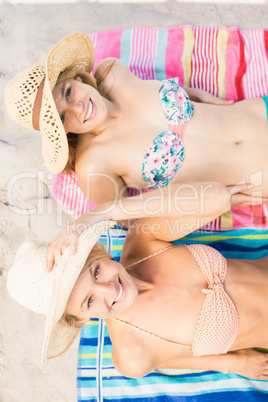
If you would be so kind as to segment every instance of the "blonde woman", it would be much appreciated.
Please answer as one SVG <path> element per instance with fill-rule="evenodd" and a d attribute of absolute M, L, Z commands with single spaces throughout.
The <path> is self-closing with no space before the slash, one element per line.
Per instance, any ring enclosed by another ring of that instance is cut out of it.
<path fill-rule="evenodd" d="M 180 217 L 173 203 L 168 215 L 166 210 L 158 217 L 137 219 L 129 230 L 124 244 L 120 263 L 116 262 L 94 245 L 103 231 L 114 223 L 109 221 L 99 222 L 85 230 L 78 239 L 76 253 L 72 255 L 68 247 L 50 274 L 45 269 L 47 249 L 44 245 L 27 243 L 18 250 L 14 265 L 8 273 L 8 288 L 12 297 L 27 307 L 47 315 L 43 356 L 44 361 L 59 357 L 69 348 L 82 325 L 92 317 L 105 318 L 113 346 L 112 357 L 115 367 L 126 377 L 140 377 L 157 368 L 192 368 L 214 370 L 226 373 L 235 373 L 252 378 L 268 381 L 268 355 L 251 349 L 257 347 L 268 348 L 268 261 L 267 257 L 254 261 L 225 259 L 216 249 L 204 245 L 173 246 L 170 242 L 181 236 L 179 228 L 185 225 L 200 224 L 199 219 Z M 201 213 L 200 205 L 192 199 L 188 202 L 178 198 L 179 209 L 196 208 L 197 216 L 205 221 L 228 209 L 230 197 L 232 204 L 244 198 L 237 192 L 247 190 L 245 186 L 228 189 L 218 183 L 206 189 L 204 202 L 211 214 Z M 118 209 L 114 218 L 124 218 Z M 124 199 L 125 207 L 130 207 L 129 200 Z M 187 196 L 187 190 L 179 187 L 175 190 L 182 190 Z M 194 186 L 197 192 L 201 190 L 199 184 Z M 84 219 L 85 229 L 87 223 L 85 215 Z M 175 193 L 170 197 L 174 200 Z M 65 241 L 68 246 L 68 236 Z"/>

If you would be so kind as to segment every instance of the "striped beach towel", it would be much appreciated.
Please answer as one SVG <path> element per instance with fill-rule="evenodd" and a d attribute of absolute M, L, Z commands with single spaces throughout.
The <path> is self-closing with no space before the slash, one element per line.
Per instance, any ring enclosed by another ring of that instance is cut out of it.
<path fill-rule="evenodd" d="M 92 320 L 82 328 L 78 357 L 77 380 L 78 402 L 93 401 L 103 402 L 114 401 L 131 401 L 158 402 L 167 401 L 190 402 L 213 402 L 218 401 L 227 402 L 256 402 L 268 400 L 268 382 L 248 379 L 234 374 L 225 375 L 217 372 L 196 370 L 164 370 L 160 373 L 155 371 L 140 379 L 129 379 L 121 376 L 113 366 L 111 360 L 112 346 L 104 320 Z M 174 243 L 177 244 L 189 244 L 194 243 L 205 244 L 215 247 L 224 255 L 229 258 L 238 258 L 242 257 L 247 259 L 260 258 L 268 254 L 268 230 L 255 230 L 241 229 L 223 233 L 215 232 L 205 233 L 201 231 L 194 232 L 186 238 Z M 100 242 L 107 247 L 117 261 L 119 260 L 126 232 L 123 228 L 109 228 L 107 235 L 101 237 Z"/>
<path fill-rule="evenodd" d="M 116 57 L 120 59 L 129 67 L 132 72 L 143 79 L 163 79 L 179 76 L 180 84 L 187 87 L 201 88 L 223 99 L 232 99 L 236 101 L 248 98 L 263 96 L 268 94 L 268 30 L 261 29 L 255 30 L 239 30 L 234 27 L 229 28 L 221 27 L 202 27 L 190 26 L 160 27 L 136 27 L 107 31 L 93 32 L 89 34 L 93 41 L 95 48 L 95 67 L 104 57 Z M 204 229 L 219 230 L 237 229 L 245 227 L 259 228 L 268 227 L 268 212 L 267 205 L 236 208 L 207 225 Z M 55 176 L 53 192 L 53 196 L 64 208 L 67 212 L 77 217 L 94 207 L 93 203 L 84 197 L 77 184 L 75 174 L 71 176 L 62 174 Z"/>
<path fill-rule="evenodd" d="M 268 94 L 268 30 L 239 30 L 234 27 L 201 27 L 188 25 L 172 27 L 134 27 L 116 30 L 89 33 L 93 41 L 96 51 L 95 65 L 105 57 L 118 57 L 138 76 L 144 79 L 163 79 L 179 76 L 181 85 L 204 89 L 222 98 L 238 100 L 261 96 Z M 92 320 L 82 329 L 79 349 L 77 375 L 77 389 L 78 401 L 132 401 L 157 402 L 168 401 L 191 402 L 247 402 L 268 401 L 268 389 L 267 382 L 250 380 L 236 375 L 225 375 L 209 371 L 177 370 L 163 374 L 154 372 L 141 379 L 127 379 L 121 376 L 112 365 L 111 358 L 112 345 L 104 321 Z M 202 243 L 213 245 L 227 257 L 238 258 L 259 258 L 268 254 L 267 245 L 268 230 L 263 228 L 268 228 L 268 211 L 265 205 L 259 206 L 237 208 L 217 219 L 199 231 L 188 236 L 184 243 Z M 84 197 L 77 184 L 75 175 L 69 177 L 62 174 L 55 176 L 53 192 L 54 199 L 61 204 L 69 214 L 76 218 L 95 206 Z M 107 246 L 115 259 L 119 260 L 126 232 L 121 227 L 108 229 L 107 235 L 101 237 L 100 241 Z M 254 230 L 242 229 L 246 227 Z"/>

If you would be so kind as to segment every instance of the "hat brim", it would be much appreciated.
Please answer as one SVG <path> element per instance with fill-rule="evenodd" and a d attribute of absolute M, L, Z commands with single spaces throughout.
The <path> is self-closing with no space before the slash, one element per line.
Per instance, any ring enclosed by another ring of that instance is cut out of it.
<path fill-rule="evenodd" d="M 70 257 L 68 248 L 64 253 L 60 262 L 58 268 L 62 270 L 60 280 L 58 277 L 54 284 L 53 295 L 47 316 L 45 329 L 44 342 L 42 356 L 42 362 L 44 363 L 60 357 L 67 351 L 79 333 L 81 329 L 74 326 L 69 326 L 60 320 L 64 312 L 71 292 L 75 284 L 89 254 L 92 248 L 98 240 L 102 233 L 103 233 L 110 227 L 115 225 L 115 221 L 102 221 L 92 226 L 81 235 L 78 241 L 77 250 L 74 256 Z"/>
<path fill-rule="evenodd" d="M 94 46 L 88 34 L 81 32 L 77 32 L 69 35 L 60 40 L 50 51 L 47 58 L 45 71 L 46 75 L 43 92 L 39 123 L 42 139 L 42 152 L 45 165 L 50 172 L 57 174 L 63 171 L 68 161 L 69 154 L 67 136 L 53 98 L 52 91 L 55 86 L 59 76 L 67 67 L 71 67 L 77 70 L 83 70 L 90 73 L 93 67 L 95 57 Z"/>

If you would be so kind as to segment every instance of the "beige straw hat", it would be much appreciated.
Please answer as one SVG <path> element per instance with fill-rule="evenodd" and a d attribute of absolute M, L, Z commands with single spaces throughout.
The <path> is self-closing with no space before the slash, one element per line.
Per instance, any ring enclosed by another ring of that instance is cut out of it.
<path fill-rule="evenodd" d="M 14 265 L 10 268 L 7 278 L 7 286 L 10 296 L 22 305 L 33 311 L 47 316 L 46 320 L 44 340 L 42 356 L 42 363 L 61 357 L 69 348 L 78 334 L 80 329 L 74 326 L 69 326 L 61 320 L 63 314 L 71 292 L 90 252 L 102 233 L 115 224 L 113 221 L 102 221 L 92 226 L 81 234 L 78 240 L 76 255 L 70 256 L 69 248 L 65 251 L 56 268 L 55 266 L 50 274 L 46 269 L 46 261 L 47 247 L 43 244 L 35 242 L 27 242 L 21 245 L 16 254 Z"/>
<path fill-rule="evenodd" d="M 78 70 L 82 70 L 91 73 L 94 63 L 94 49 L 93 44 L 90 38 L 86 33 L 76 32 L 65 37 L 61 40 L 52 48 L 47 57 L 46 63 L 46 67 L 40 66 L 31 67 L 23 71 L 12 79 L 7 86 L 5 92 L 6 107 L 11 117 L 17 122 L 25 127 L 39 129 L 42 136 L 42 152 L 45 165 L 50 172 L 57 174 L 63 171 L 68 161 L 68 154 L 69 156 L 67 137 L 53 98 L 52 91 L 55 86 L 60 73 L 68 67 L 72 67 Z M 34 127 L 33 124 L 34 115 L 33 110 L 37 108 L 38 92 L 39 87 L 43 89 L 41 107 L 39 117 L 39 127 Z"/>

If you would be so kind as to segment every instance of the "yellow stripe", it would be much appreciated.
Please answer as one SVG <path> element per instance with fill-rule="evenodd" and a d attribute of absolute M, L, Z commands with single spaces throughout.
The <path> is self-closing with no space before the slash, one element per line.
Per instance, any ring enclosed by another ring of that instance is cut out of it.
<path fill-rule="evenodd" d="M 225 99 L 225 90 L 226 84 L 225 86 L 226 76 L 226 50 L 228 39 L 228 33 L 226 28 L 219 28 L 217 39 L 217 48 L 218 70 L 218 97 L 222 99 Z"/>
<path fill-rule="evenodd" d="M 84 359 L 86 359 L 91 358 L 89 359 L 95 358 L 97 357 L 97 353 L 91 353 L 87 354 L 81 354 L 81 358 Z M 103 353 L 102 356 L 104 358 L 111 358 L 112 354 L 110 353 Z"/>
<path fill-rule="evenodd" d="M 206 242 L 209 241 L 214 241 L 230 239 L 251 239 L 251 240 L 255 239 L 259 239 L 259 240 L 263 239 L 263 240 L 268 238 L 268 235 L 249 235 L 233 236 L 229 236 L 213 235 L 210 236 L 206 234 L 205 239 L 206 237 Z M 191 241 L 193 240 L 200 241 L 204 241 L 204 237 L 198 237 L 192 238 L 191 236 Z"/>
<path fill-rule="evenodd" d="M 232 229 L 233 227 L 233 217 L 231 211 L 229 211 L 221 215 L 221 217 L 220 224 L 221 228 L 228 228 Z"/>
<path fill-rule="evenodd" d="M 96 359 L 97 355 L 97 353 L 91 353 L 87 354 L 82 354 L 80 355 L 82 359 L 88 359 L 88 358 L 92 359 Z"/>
<path fill-rule="evenodd" d="M 181 371 L 177 372 L 173 369 L 172 374 L 170 374 L 165 371 L 164 370 L 164 374 L 168 376 L 181 375 L 188 374 L 201 373 L 205 371 L 207 370 L 198 370 L 196 369 L 192 371 L 188 370 L 184 372 L 185 371 Z M 161 374 L 161 369 L 158 371 L 151 371 L 154 373 Z"/>
<path fill-rule="evenodd" d="M 122 250 L 123 246 L 124 245 L 114 245 L 113 243 L 112 249 L 115 250 Z"/>
<path fill-rule="evenodd" d="M 91 326 L 95 325 L 95 326 L 99 324 L 99 322 L 97 321 L 89 321 L 83 325 L 87 326 Z"/>
<path fill-rule="evenodd" d="M 184 75 L 184 87 L 189 87 L 190 85 L 191 69 L 191 61 L 194 45 L 194 35 L 192 27 L 188 26 L 190 27 L 185 27 L 183 28 L 184 34 L 184 45 L 182 57 L 182 64 Z"/>

